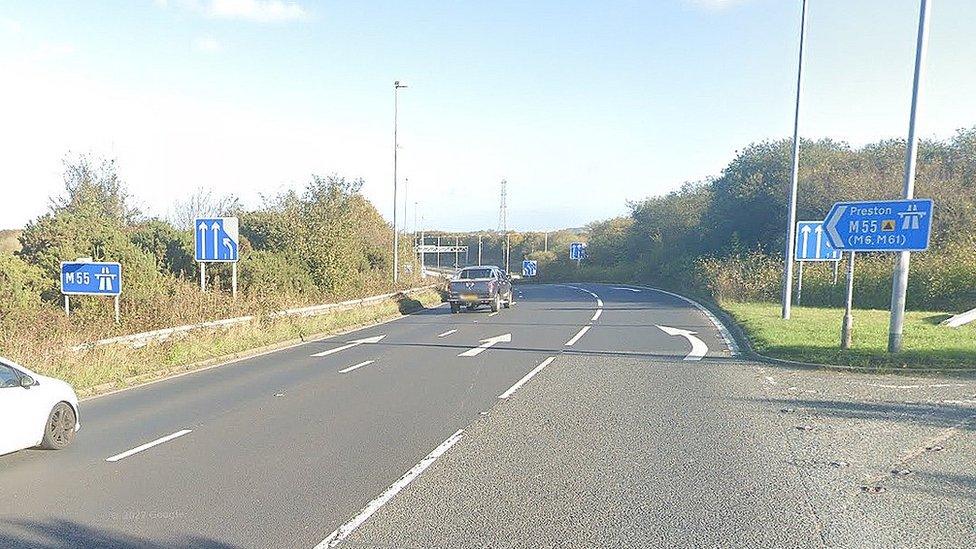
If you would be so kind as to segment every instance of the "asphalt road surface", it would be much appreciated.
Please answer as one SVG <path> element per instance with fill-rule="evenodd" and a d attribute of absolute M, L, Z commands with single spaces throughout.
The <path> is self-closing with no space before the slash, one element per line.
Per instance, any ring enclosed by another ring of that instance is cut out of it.
<path fill-rule="evenodd" d="M 953 382 L 787 370 L 736 360 L 719 327 L 691 303 L 672 295 L 629 285 L 520 285 L 516 307 L 491 315 L 487 310 L 453 315 L 443 306 L 365 329 L 82 402 L 82 428 L 72 448 L 58 452 L 31 450 L 0 457 L 0 547 L 416 547 L 754 546 L 813 547 L 972 546 L 976 540 L 976 480 L 972 477 L 976 388 L 970 380 Z"/>

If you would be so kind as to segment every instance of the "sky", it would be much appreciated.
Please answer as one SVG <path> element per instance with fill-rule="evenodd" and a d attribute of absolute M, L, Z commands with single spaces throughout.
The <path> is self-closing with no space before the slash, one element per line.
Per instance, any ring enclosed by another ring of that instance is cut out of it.
<path fill-rule="evenodd" d="M 0 228 L 17 228 L 48 210 L 49 197 L 62 191 L 62 159 L 69 153 L 91 153 L 115 159 L 136 203 L 149 215 L 169 216 L 175 203 L 201 188 L 239 196 L 246 206 L 258 207 L 266 197 L 303 185 L 313 173 L 365 179 L 363 191 L 389 220 L 392 216 L 394 79 L 409 85 L 399 91 L 399 212 L 408 229 L 497 229 L 500 180 L 507 179 L 509 229 L 534 230 L 573 227 L 629 212 L 626 203 L 674 190 L 684 182 L 716 176 L 737 152 L 752 142 L 792 136 L 801 0 L 476 1 L 150 0 L 51 1 L 5 0 L 0 9 Z M 801 115 L 802 137 L 828 137 L 860 145 L 880 139 L 906 137 L 920 0 L 809 0 L 808 35 Z M 976 124 L 975 1 L 933 0 L 928 64 L 918 126 L 922 137 L 945 138 Z"/>

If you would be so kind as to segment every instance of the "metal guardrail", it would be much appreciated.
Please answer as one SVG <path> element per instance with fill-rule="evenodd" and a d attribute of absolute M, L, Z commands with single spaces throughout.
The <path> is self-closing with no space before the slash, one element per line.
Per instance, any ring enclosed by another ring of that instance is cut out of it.
<path fill-rule="evenodd" d="M 939 324 L 948 327 L 956 328 L 976 320 L 976 309 L 973 309 L 960 314 L 954 315 L 943 321 Z"/>
<path fill-rule="evenodd" d="M 135 348 L 140 348 L 152 342 L 162 342 L 175 335 L 206 329 L 224 328 L 247 323 L 255 321 L 258 317 L 254 315 L 204 322 L 103 339 L 74 346 L 71 351 L 81 351 L 105 345 L 122 344 Z M 354 300 L 289 309 L 268 314 L 268 318 L 305 317 L 314 316 L 347 310 L 378 303 L 399 295 L 409 295 L 432 288 L 433 285 L 405 290 L 401 292 L 393 292 Z"/>

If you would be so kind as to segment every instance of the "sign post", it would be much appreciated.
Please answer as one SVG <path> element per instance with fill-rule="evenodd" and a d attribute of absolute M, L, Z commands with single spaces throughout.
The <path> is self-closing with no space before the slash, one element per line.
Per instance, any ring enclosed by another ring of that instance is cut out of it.
<path fill-rule="evenodd" d="M 842 324 L 841 341 L 840 345 L 842 349 L 850 349 L 852 344 L 852 327 L 853 321 L 852 314 L 853 292 L 855 252 L 851 251 L 849 255 L 847 278 L 847 286 L 845 306 L 845 313 Z"/>
<path fill-rule="evenodd" d="M 804 263 L 808 261 L 820 262 L 829 261 L 834 262 L 835 268 L 841 254 L 832 246 L 824 234 L 823 221 L 798 221 L 795 232 L 797 236 L 795 240 L 794 258 L 798 263 L 796 303 L 800 304 L 802 297 L 802 288 Z"/>
<path fill-rule="evenodd" d="M 120 263 L 114 262 L 97 262 L 91 261 L 87 259 L 70 262 L 61 262 L 60 279 L 61 290 L 64 295 L 64 305 L 66 315 L 70 315 L 69 295 L 91 295 L 112 296 L 114 300 L 114 313 L 116 324 L 120 323 L 120 311 L 119 296 L 121 292 L 122 280 L 122 272 Z"/>
<path fill-rule="evenodd" d="M 854 252 L 898 252 L 904 254 L 910 251 L 925 251 L 928 247 L 931 234 L 933 203 L 931 199 L 910 199 L 904 200 L 853 202 L 842 202 L 834 204 L 824 223 L 824 228 L 831 245 L 838 250 L 852 252 L 848 269 L 848 282 L 845 317 L 842 327 L 841 348 L 850 348 L 851 341 Z M 891 314 L 892 327 L 889 331 L 889 352 L 895 352 L 900 349 L 901 327 L 904 311 L 904 293 L 899 303 L 893 294 Z M 897 339 L 898 349 L 891 349 L 893 339 Z M 898 327 L 897 338 L 894 338 L 896 323 Z M 907 270 L 905 282 L 907 286 Z"/>
<path fill-rule="evenodd" d="M 195 260 L 198 264 L 200 269 L 200 277 L 201 291 L 206 291 L 206 262 L 232 263 L 232 296 L 236 298 L 237 290 L 237 274 L 236 264 L 239 259 L 239 222 L 237 217 L 216 217 L 214 218 L 198 218 L 194 220 L 195 250 Z"/>

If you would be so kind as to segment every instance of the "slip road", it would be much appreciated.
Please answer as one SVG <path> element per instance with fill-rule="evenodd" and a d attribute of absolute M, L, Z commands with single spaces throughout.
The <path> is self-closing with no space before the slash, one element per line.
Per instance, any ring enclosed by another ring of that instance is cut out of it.
<path fill-rule="evenodd" d="M 665 357 L 681 363 L 696 343 L 685 337 L 666 334 L 658 325 L 696 333 L 708 356 L 726 356 L 724 340 L 700 311 L 677 298 L 650 290 L 621 291 L 612 286 L 588 285 L 524 285 L 517 306 L 490 317 L 485 311 L 452 315 L 444 306 L 350 333 L 81 402 L 83 428 L 72 448 L 58 452 L 31 450 L 0 457 L 0 546 L 181 546 L 324 547 L 339 544 L 442 456 L 465 443 L 464 429 L 493 406 L 517 406 L 513 395 L 526 394 L 560 364 L 560 355 L 597 356 L 604 354 Z"/>

